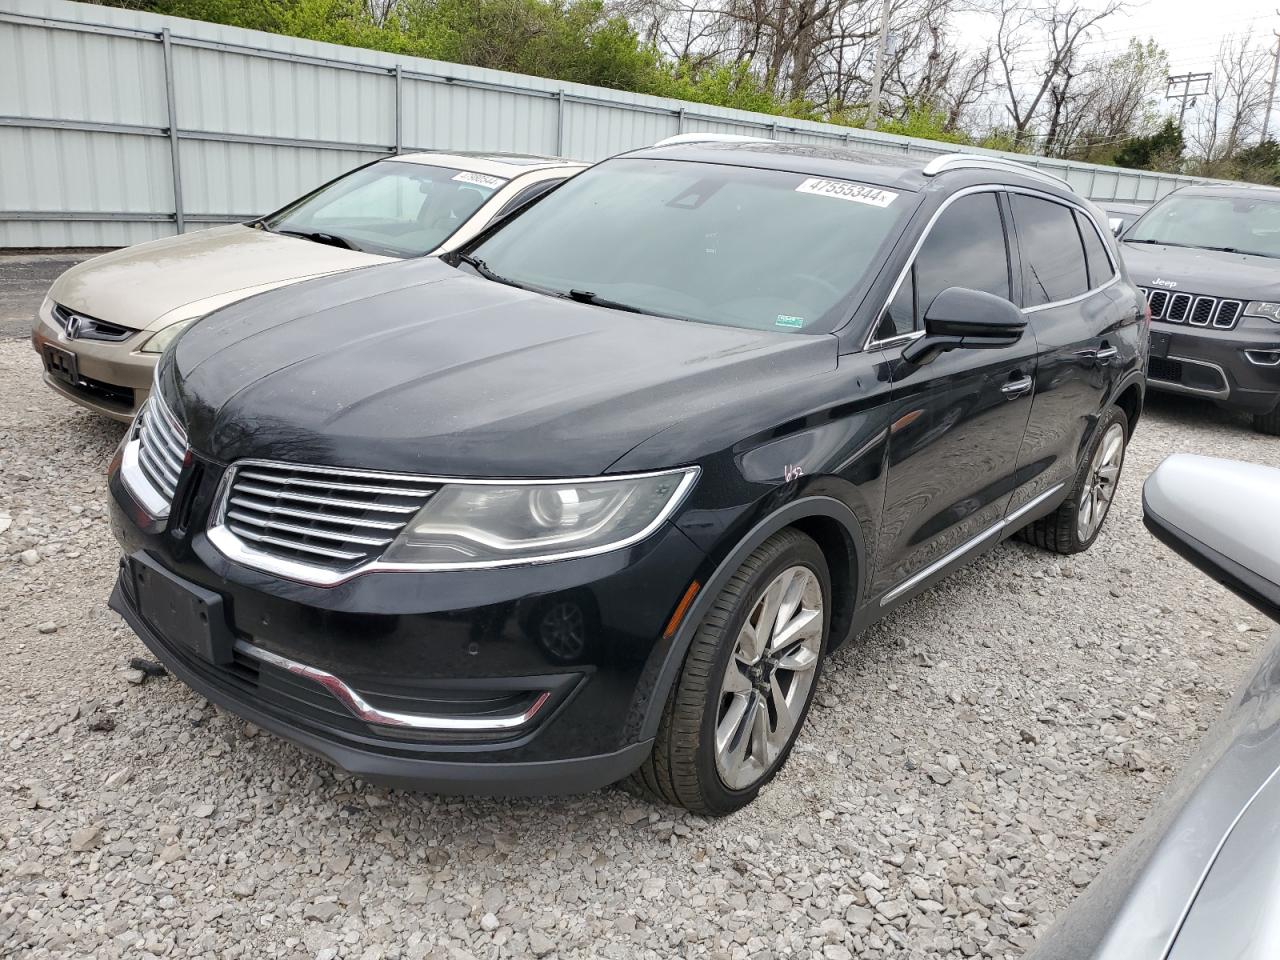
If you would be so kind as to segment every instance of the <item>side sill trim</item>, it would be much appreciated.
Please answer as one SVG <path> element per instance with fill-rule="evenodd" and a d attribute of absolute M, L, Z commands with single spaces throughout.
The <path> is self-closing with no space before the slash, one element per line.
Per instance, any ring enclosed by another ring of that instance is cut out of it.
<path fill-rule="evenodd" d="M 918 585 L 993 538 L 1003 530 L 1030 512 L 1057 493 L 1066 485 L 1063 481 L 1031 500 L 1016 511 L 981 533 L 919 571 L 886 593 L 880 600 L 881 608 L 888 605 Z"/>

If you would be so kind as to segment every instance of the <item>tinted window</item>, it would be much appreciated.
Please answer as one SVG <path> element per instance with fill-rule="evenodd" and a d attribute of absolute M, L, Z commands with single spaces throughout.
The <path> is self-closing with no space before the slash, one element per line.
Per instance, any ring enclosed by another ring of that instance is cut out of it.
<path fill-rule="evenodd" d="M 882 250 L 895 235 L 914 198 L 897 190 L 776 170 L 671 160 L 620 158 L 604 162 L 567 181 L 469 251 L 505 278 L 553 293 L 583 291 L 637 310 L 684 319 L 791 334 L 829 332 L 846 319 L 847 301 L 882 262 Z M 626 322 L 627 312 L 616 311 L 616 322 Z"/>
<path fill-rule="evenodd" d="M 875 339 L 883 340 L 913 332 L 916 327 L 915 288 L 914 266 L 908 272 L 893 299 L 887 308 L 876 331 Z"/>
<path fill-rule="evenodd" d="M 1076 215 L 1079 228 L 1083 240 L 1087 263 L 1090 287 L 1095 288 L 1105 283 L 1114 276 L 1114 270 L 1102 240 L 1089 217 L 1077 211 Z"/>
<path fill-rule="evenodd" d="M 933 226 L 917 257 L 915 270 L 919 313 L 923 316 L 936 296 L 948 287 L 956 286 L 987 292 L 1010 300 L 1011 292 L 1005 236 L 996 194 L 991 191 L 962 197 L 947 207 Z"/>
<path fill-rule="evenodd" d="M 1011 194 L 1011 202 L 1023 260 L 1025 306 L 1032 306 L 1076 297 L 1089 291 L 1089 284 L 1084 251 L 1072 209 L 1064 205 L 1020 194 Z"/>

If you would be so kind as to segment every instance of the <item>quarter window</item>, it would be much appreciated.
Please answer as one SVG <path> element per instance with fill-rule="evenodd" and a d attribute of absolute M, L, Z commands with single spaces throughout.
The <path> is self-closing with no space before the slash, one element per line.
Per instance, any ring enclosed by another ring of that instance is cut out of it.
<path fill-rule="evenodd" d="M 1114 275 L 1114 270 L 1102 240 L 1090 217 L 1076 210 L 1077 223 L 1082 237 L 1087 263 L 1090 288 L 1097 288 L 1110 280 Z"/>
<path fill-rule="evenodd" d="M 1084 249 L 1072 209 L 1062 204 L 1021 194 L 1011 194 L 1011 203 L 1022 256 L 1024 275 L 1024 305 L 1029 307 L 1069 299 L 1086 293 L 1090 287 Z"/>

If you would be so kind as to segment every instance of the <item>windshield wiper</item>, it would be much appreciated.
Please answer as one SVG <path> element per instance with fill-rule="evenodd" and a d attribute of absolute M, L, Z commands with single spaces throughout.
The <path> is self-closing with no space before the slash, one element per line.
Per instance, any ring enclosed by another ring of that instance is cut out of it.
<path fill-rule="evenodd" d="M 1192 244 L 1181 243 L 1163 240 L 1149 239 L 1135 239 L 1125 238 L 1124 243 L 1142 244 L 1163 245 L 1186 248 L 1197 248 Z"/>
<path fill-rule="evenodd" d="M 470 266 L 482 277 L 487 280 L 523 289 L 532 289 L 524 284 L 500 274 L 491 269 L 485 260 L 468 254 L 454 254 L 457 262 L 465 263 Z"/>
<path fill-rule="evenodd" d="M 568 298 L 579 302 L 616 310 L 640 314 L 659 315 L 632 305 L 604 298 L 593 292 L 580 289 L 570 289 L 567 294 Z"/>
<path fill-rule="evenodd" d="M 293 236 L 319 243 L 335 246 L 346 249 L 358 251 L 362 249 L 348 239 L 335 234 L 316 231 L 278 230 L 279 234 Z"/>

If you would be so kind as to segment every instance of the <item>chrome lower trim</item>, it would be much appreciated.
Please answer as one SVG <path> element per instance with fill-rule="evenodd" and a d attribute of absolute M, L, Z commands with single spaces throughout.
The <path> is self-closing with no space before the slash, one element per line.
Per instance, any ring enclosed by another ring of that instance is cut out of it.
<path fill-rule="evenodd" d="M 530 706 L 521 713 L 482 717 L 468 717 L 410 714 L 379 710 L 363 699 L 360 694 L 335 675 L 328 672 L 271 652 L 242 640 L 236 640 L 234 649 L 243 655 L 284 670 L 319 684 L 331 693 L 357 718 L 372 725 L 403 728 L 419 731 L 466 733 L 501 732 L 517 729 L 530 722 L 550 698 L 550 691 L 542 691 Z"/>
<path fill-rule="evenodd" d="M 1064 481 L 1038 495 L 1019 509 L 985 531 L 916 573 L 886 593 L 880 600 L 880 606 L 886 606 L 904 594 L 993 538 L 1009 526 L 1060 491 L 1065 485 Z"/>
<path fill-rule="evenodd" d="M 1267 367 L 1280 366 L 1280 350 L 1245 350 L 1245 355 L 1248 362 L 1256 366 Z"/>
<path fill-rule="evenodd" d="M 1178 356 L 1170 355 L 1167 359 L 1187 364 L 1197 365 L 1214 369 L 1220 376 L 1224 385 L 1221 389 L 1212 389 L 1189 386 L 1180 383 L 1154 378 L 1148 375 L 1148 382 L 1158 388 L 1166 391 L 1198 396 L 1205 396 L 1220 399 L 1228 398 L 1231 391 L 1225 370 L 1220 365 L 1207 361 Z"/>
<path fill-rule="evenodd" d="M 142 470 L 139 457 L 141 444 L 136 436 L 127 438 L 122 451 L 120 470 L 120 477 L 125 487 L 147 514 L 158 521 L 167 518 L 170 511 L 170 501 L 152 485 Z"/>

